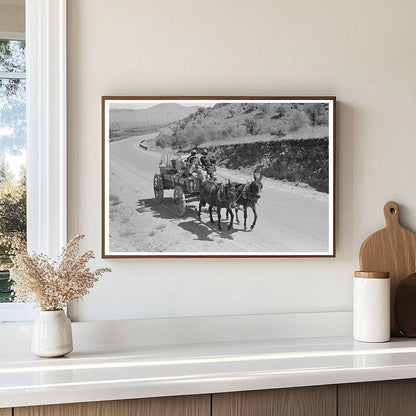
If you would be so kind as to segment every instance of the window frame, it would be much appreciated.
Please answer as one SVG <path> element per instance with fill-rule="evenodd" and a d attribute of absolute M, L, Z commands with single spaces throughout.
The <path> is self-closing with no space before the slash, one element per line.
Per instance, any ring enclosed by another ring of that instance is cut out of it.
<path fill-rule="evenodd" d="M 25 0 L 25 32 L 23 36 L 26 42 L 26 95 L 27 103 L 26 110 L 27 164 L 27 241 L 28 251 L 42 252 L 55 258 L 67 240 L 67 102 L 66 45 L 66 0 Z M 35 314 L 32 305 L 12 303 L 0 304 L 0 323 L 25 322 L 33 320 Z M 1 32 L 2 35 L 13 35 L 9 32 Z M 14 36 L 22 36 L 20 32 Z"/>
<path fill-rule="evenodd" d="M 17 303 L 0 303 L 0 324 L 7 324 L 17 322 L 25 322 L 33 320 L 34 315 L 33 306 L 29 304 Z M 25 41 L 25 32 L 10 32 L 0 31 L 0 40 L 12 40 Z M 0 79 L 26 79 L 26 72 L 22 73 L 4 72 L 0 72 Z"/>

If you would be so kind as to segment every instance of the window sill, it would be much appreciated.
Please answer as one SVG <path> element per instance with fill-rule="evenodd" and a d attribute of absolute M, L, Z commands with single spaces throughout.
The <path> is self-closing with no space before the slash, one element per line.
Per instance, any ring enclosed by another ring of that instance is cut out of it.
<path fill-rule="evenodd" d="M 0 325 L 17 325 L 25 323 L 29 323 L 33 321 L 35 317 L 35 310 L 31 304 L 19 303 L 15 303 L 12 302 L 8 303 L 0 303 Z"/>

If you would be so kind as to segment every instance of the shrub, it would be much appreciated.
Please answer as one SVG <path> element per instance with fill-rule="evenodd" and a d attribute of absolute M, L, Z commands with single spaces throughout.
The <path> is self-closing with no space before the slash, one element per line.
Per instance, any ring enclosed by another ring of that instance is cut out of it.
<path fill-rule="evenodd" d="M 302 128 L 310 125 L 310 121 L 309 117 L 302 111 L 296 110 L 295 109 L 288 117 L 288 130 L 292 132 L 297 131 Z"/>
<path fill-rule="evenodd" d="M 257 107 L 255 104 L 247 104 L 243 107 L 244 109 L 244 113 L 247 114 L 248 114 L 254 111 Z"/>
<path fill-rule="evenodd" d="M 279 105 L 275 110 L 275 112 L 271 117 L 271 119 L 279 119 L 286 115 L 286 109 L 283 105 Z"/>
<path fill-rule="evenodd" d="M 283 137 L 287 134 L 286 131 L 282 128 L 274 127 L 270 127 L 269 132 L 271 135 L 281 138 L 279 137 Z"/>
<path fill-rule="evenodd" d="M 259 106 L 259 110 L 263 115 L 267 115 L 270 111 L 270 104 L 268 103 L 264 103 L 266 104 L 260 104 Z"/>
<path fill-rule="evenodd" d="M 164 141 L 163 141 L 160 137 L 156 139 L 155 144 L 160 147 L 163 148 L 166 146 Z"/>
<path fill-rule="evenodd" d="M 328 106 L 325 104 L 317 103 L 313 103 L 315 104 L 310 104 L 306 106 L 305 107 L 305 111 L 309 117 L 311 122 L 312 126 L 319 125 L 328 125 Z"/>
<path fill-rule="evenodd" d="M 324 114 L 319 115 L 316 119 L 316 125 L 327 125 L 329 124 L 328 113 L 329 112 L 325 112 Z"/>
<path fill-rule="evenodd" d="M 259 131 L 258 123 L 255 119 L 251 117 L 247 117 L 244 121 L 244 126 L 246 127 L 247 131 L 250 135 L 257 135 Z"/>
<path fill-rule="evenodd" d="M 208 130 L 207 128 L 207 137 L 209 141 L 214 141 L 222 139 L 221 132 L 213 128 L 209 128 Z"/>
<path fill-rule="evenodd" d="M 201 130 L 197 130 L 191 142 L 194 148 L 205 142 L 205 138 L 203 133 Z"/>
<path fill-rule="evenodd" d="M 226 126 L 221 129 L 221 134 L 223 138 L 227 138 L 227 137 L 231 136 L 231 135 L 233 131 L 233 130 L 232 126 Z"/>

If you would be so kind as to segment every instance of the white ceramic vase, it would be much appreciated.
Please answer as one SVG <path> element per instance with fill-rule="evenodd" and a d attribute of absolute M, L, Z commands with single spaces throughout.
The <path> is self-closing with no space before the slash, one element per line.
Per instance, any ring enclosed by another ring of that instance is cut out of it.
<path fill-rule="evenodd" d="M 33 329 L 31 348 L 32 353 L 41 357 L 51 358 L 64 356 L 73 350 L 71 322 L 62 309 L 57 311 L 40 311 L 39 318 L 35 321 Z"/>

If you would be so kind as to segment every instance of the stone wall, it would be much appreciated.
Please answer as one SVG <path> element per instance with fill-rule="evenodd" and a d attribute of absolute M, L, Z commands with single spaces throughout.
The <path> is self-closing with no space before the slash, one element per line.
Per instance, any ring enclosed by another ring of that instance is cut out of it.
<path fill-rule="evenodd" d="M 246 143 L 214 146 L 209 149 L 216 157 L 218 165 L 231 169 L 248 168 L 259 168 L 263 176 L 275 179 L 288 181 L 298 183 L 302 182 L 307 184 L 319 191 L 324 192 L 328 192 L 329 164 L 329 153 L 328 138 L 310 138 L 312 139 L 292 140 L 278 140 L 267 142 Z"/>

